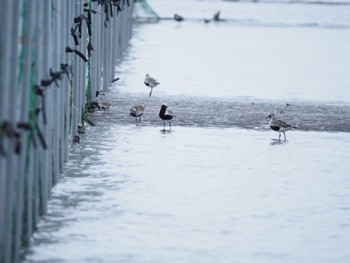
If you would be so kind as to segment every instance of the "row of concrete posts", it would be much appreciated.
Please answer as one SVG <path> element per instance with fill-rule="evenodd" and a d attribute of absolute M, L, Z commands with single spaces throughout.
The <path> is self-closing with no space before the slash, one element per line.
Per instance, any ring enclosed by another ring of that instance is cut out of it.
<path fill-rule="evenodd" d="M 19 262 L 21 248 L 28 246 L 33 232 L 41 215 L 45 214 L 52 187 L 58 182 L 63 167 L 68 158 L 69 147 L 78 137 L 78 125 L 83 124 L 86 119 L 87 107 L 95 99 L 96 91 L 106 90 L 115 77 L 115 66 L 125 50 L 131 37 L 133 0 L 0 0 L 0 263 Z"/>

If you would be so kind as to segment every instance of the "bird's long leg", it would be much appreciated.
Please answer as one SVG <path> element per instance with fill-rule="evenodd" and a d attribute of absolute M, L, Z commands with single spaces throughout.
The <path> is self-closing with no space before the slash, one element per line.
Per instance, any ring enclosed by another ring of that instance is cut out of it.
<path fill-rule="evenodd" d="M 280 132 L 279 135 L 279 139 L 280 141 L 281 134 Z"/>
<path fill-rule="evenodd" d="M 169 132 L 171 129 L 171 121 L 169 121 Z"/>
<path fill-rule="evenodd" d="M 136 124 L 136 126 L 138 126 L 138 122 L 137 118 L 135 118 Z"/>
<path fill-rule="evenodd" d="M 165 129 L 165 121 L 163 122 L 164 126 L 164 131 Z"/>
<path fill-rule="evenodd" d="M 284 141 L 286 141 L 286 137 L 285 132 L 283 132 L 284 136 Z"/>
<path fill-rule="evenodd" d="M 151 97 L 153 89 L 153 87 L 151 87 L 151 91 L 150 92 L 149 97 Z"/>

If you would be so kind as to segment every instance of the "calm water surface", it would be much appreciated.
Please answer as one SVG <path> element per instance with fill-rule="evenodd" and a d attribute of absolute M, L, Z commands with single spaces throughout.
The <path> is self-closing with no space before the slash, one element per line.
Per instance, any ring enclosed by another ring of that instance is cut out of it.
<path fill-rule="evenodd" d="M 40 222 L 39 231 L 34 237 L 35 244 L 26 262 L 238 262 L 348 262 L 350 255 L 348 250 L 350 206 L 348 201 L 350 197 L 349 159 L 350 134 L 336 133 L 294 132 L 286 143 L 275 143 L 270 132 L 228 128 L 224 129 L 206 128 L 175 127 L 172 133 L 161 133 L 161 127 L 122 125 L 105 125 L 90 129 L 80 145 L 75 145 L 61 183 L 55 187 L 48 215 Z M 97 142 L 96 131 L 99 135 L 101 143 Z"/>
<path fill-rule="evenodd" d="M 173 21 L 162 21 L 156 24 L 137 24 L 129 51 L 115 73 L 122 79 L 107 94 L 113 105 L 108 114 L 97 112 L 89 117 L 97 126 L 88 127 L 79 144 L 74 144 L 61 181 L 54 189 L 47 214 L 41 221 L 23 262 L 179 262 L 306 262 L 349 262 L 350 224 L 350 178 L 349 173 L 350 119 L 350 48 L 349 5 L 282 4 L 264 3 L 259 4 L 212 1 L 177 1 L 175 6 L 168 1 L 149 1 L 162 17 L 170 17 L 176 12 L 191 18 L 179 25 Z M 280 117 L 298 126 L 299 130 L 288 132 L 286 142 L 275 141 L 278 135 L 267 127 L 266 116 L 271 112 L 278 112 L 282 109 L 286 111 Z M 171 132 L 162 132 L 163 125 L 157 116 L 161 102 L 166 102 L 176 115 Z M 133 103 L 145 103 L 147 107 L 141 125 L 137 126 L 127 112 Z M 231 20 L 221 24 L 204 24 L 199 18 L 212 16 L 218 9 Z M 143 83 L 145 72 L 154 76 L 162 83 L 154 89 L 152 98 L 148 97 L 149 90 Z M 286 102 L 292 103 L 285 109 Z"/>

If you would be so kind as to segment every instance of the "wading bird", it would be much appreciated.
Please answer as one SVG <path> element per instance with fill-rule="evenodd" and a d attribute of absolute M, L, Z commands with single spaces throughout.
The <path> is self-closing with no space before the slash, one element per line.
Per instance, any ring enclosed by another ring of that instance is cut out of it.
<path fill-rule="evenodd" d="M 281 133 L 285 134 L 284 135 L 284 141 L 286 141 L 286 137 L 285 132 L 288 130 L 293 129 L 297 129 L 297 127 L 291 125 L 283 121 L 275 119 L 275 117 L 274 113 L 272 113 L 267 116 L 267 119 L 269 119 L 269 125 L 271 129 L 279 133 L 279 139 L 280 141 Z"/>
<path fill-rule="evenodd" d="M 203 20 L 205 24 L 211 23 L 210 22 L 211 20 L 206 18 Z"/>
<path fill-rule="evenodd" d="M 220 17 L 220 11 L 218 11 L 218 12 L 214 14 L 213 19 L 215 21 L 220 21 L 221 20 Z"/>
<path fill-rule="evenodd" d="M 174 117 L 173 115 L 169 114 L 167 110 L 168 106 L 166 104 L 162 104 L 159 112 L 159 117 L 163 120 L 164 124 L 164 132 L 165 130 L 165 122 L 168 121 L 169 125 L 169 132 L 171 129 L 171 121 Z"/>
<path fill-rule="evenodd" d="M 100 106 L 104 113 L 108 113 L 109 111 L 109 109 L 111 105 L 112 104 L 108 101 L 102 101 L 100 104 Z"/>
<path fill-rule="evenodd" d="M 151 98 L 153 88 L 160 84 L 160 83 L 156 81 L 157 80 L 153 78 L 148 74 L 147 73 L 144 81 L 144 83 L 145 85 L 151 88 L 151 90 L 149 95 Z"/>
<path fill-rule="evenodd" d="M 181 22 L 185 19 L 183 17 L 177 14 L 176 15 L 175 13 L 173 19 L 176 21 Z"/>
<path fill-rule="evenodd" d="M 146 106 L 144 105 L 135 105 L 131 108 L 130 109 L 130 116 L 134 117 L 136 121 L 136 125 L 138 125 L 141 121 L 141 117 L 143 114 L 146 108 Z"/>
<path fill-rule="evenodd" d="M 100 110 L 102 109 L 104 113 L 108 113 L 111 105 L 111 103 L 107 98 L 105 93 L 102 93 L 98 91 L 96 93 L 97 96 L 94 102 L 96 103 L 95 106 Z"/>

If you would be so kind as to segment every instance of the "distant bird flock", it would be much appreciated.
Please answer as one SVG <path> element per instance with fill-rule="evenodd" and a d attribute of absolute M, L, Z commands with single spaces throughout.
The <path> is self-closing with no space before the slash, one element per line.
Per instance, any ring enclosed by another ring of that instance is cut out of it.
<path fill-rule="evenodd" d="M 210 18 L 205 18 L 203 19 L 204 23 L 208 24 L 209 23 L 212 21 L 217 22 L 221 22 L 226 20 L 224 18 L 223 20 L 220 16 L 220 11 L 217 11 L 210 20 Z M 186 19 L 182 16 L 178 14 L 174 14 L 173 19 L 176 21 L 180 23 Z"/>

